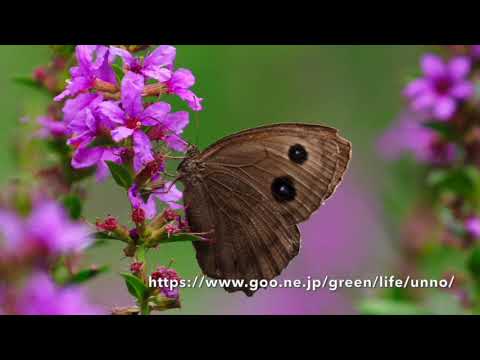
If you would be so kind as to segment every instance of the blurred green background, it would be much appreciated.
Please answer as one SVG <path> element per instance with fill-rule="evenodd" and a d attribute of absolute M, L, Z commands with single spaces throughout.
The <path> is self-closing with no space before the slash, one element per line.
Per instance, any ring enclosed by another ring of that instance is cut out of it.
<path fill-rule="evenodd" d="M 198 78 L 194 91 L 205 100 L 205 110 L 192 116 L 191 125 L 186 134 L 188 140 L 195 143 L 197 136 L 201 149 L 222 137 L 242 129 L 273 122 L 297 121 L 322 123 L 339 128 L 342 135 L 353 142 L 353 159 L 343 192 L 329 201 L 311 222 L 327 218 L 329 209 L 338 209 L 334 216 L 339 225 L 351 230 L 352 235 L 343 242 L 336 239 L 335 231 L 324 241 L 345 245 L 330 253 L 319 248 L 319 258 L 331 257 L 327 270 L 341 275 L 358 276 L 376 271 L 387 271 L 395 260 L 395 224 L 391 224 L 383 209 L 383 194 L 393 192 L 391 182 L 393 169 L 382 162 L 375 148 L 375 142 L 399 111 L 402 105 L 400 93 L 408 74 L 416 68 L 421 48 L 412 46 L 177 46 L 177 66 L 190 68 Z M 48 62 L 49 50 L 46 46 L 0 46 L 0 107 L 3 111 L 0 126 L 0 177 L 3 184 L 16 172 L 12 147 L 18 127 L 18 122 L 23 113 L 40 115 L 48 99 L 45 95 L 11 82 L 12 75 L 30 74 L 34 67 Z M 249 300 L 240 294 L 228 295 L 221 289 L 185 289 L 182 294 L 183 308 L 169 313 L 248 313 L 265 312 L 261 301 L 269 301 L 269 289 Z M 90 254 L 92 263 L 109 264 L 113 271 L 108 275 L 93 282 L 90 291 L 95 301 L 106 307 L 113 305 L 128 305 L 131 301 L 117 273 L 128 268 L 128 261 L 122 257 L 121 246 L 113 244 L 100 248 Z M 122 193 L 109 182 L 99 185 L 91 181 L 88 186 L 91 196 L 84 214 L 91 220 L 111 214 L 120 215 L 125 221 L 128 217 L 128 203 Z M 278 313 L 354 313 L 354 306 L 361 293 L 342 293 L 334 297 L 326 294 L 306 300 L 292 298 Z M 150 256 L 153 262 L 167 263 L 171 258 L 182 277 L 189 278 L 200 272 L 190 244 L 168 244 Z M 312 269 L 322 274 L 322 263 L 303 259 L 301 254 L 295 263 L 296 273 L 305 276 Z M 368 202 L 368 211 L 357 216 L 350 205 L 349 200 L 359 202 L 359 210 Z M 351 267 L 335 266 L 337 256 Z M 404 194 L 400 192 L 395 201 L 401 209 Z M 313 301 L 314 306 L 306 307 L 303 301 Z M 348 213 L 349 218 L 342 216 L 343 212 Z M 284 275 L 289 276 L 289 269 Z"/>

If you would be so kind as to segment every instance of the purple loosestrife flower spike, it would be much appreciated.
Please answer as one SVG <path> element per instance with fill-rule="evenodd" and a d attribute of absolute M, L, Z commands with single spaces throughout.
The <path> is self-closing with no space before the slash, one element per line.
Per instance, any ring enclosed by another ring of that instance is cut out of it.
<path fill-rule="evenodd" d="M 456 57 L 445 64 L 442 59 L 435 55 L 427 54 L 421 59 L 421 65 L 424 76 L 411 82 L 404 90 L 404 95 L 410 100 L 411 110 L 425 113 L 429 116 L 433 116 L 440 120 L 448 120 L 453 116 L 457 108 L 459 102 L 467 99 L 473 95 L 474 89 L 472 82 L 467 79 L 471 69 L 471 65 L 468 57 Z"/>
<path fill-rule="evenodd" d="M 148 79 L 153 79 L 162 82 L 168 81 L 172 75 L 170 69 L 173 65 L 176 55 L 176 50 L 173 46 L 162 45 L 157 48 L 151 53 L 146 56 L 143 60 L 137 58 L 128 51 L 124 49 L 116 47 L 110 47 L 112 55 L 121 57 L 124 63 L 126 70 L 142 75 Z"/>
<path fill-rule="evenodd" d="M 116 79 L 115 74 L 111 66 L 112 60 L 108 47 L 100 45 L 78 45 L 76 48 L 76 58 L 79 65 L 70 69 L 71 78 L 65 90 L 55 98 L 55 101 L 60 101 L 67 97 L 73 97 L 81 92 L 86 91 L 94 87 L 95 80 L 102 80 L 112 84 L 116 84 Z"/>

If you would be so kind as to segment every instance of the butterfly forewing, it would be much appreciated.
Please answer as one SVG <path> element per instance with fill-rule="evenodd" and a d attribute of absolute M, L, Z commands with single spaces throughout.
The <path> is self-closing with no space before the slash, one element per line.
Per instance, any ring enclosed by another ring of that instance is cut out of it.
<path fill-rule="evenodd" d="M 351 154 L 351 146 L 349 142 L 339 136 L 335 129 L 317 125 L 297 124 L 280 124 L 248 130 L 226 138 L 220 141 L 202 153 L 201 158 L 209 168 L 223 167 L 233 176 L 242 178 L 246 181 L 266 198 L 290 224 L 297 224 L 309 218 L 315 210 L 332 195 L 340 182 L 346 170 Z M 280 198 L 272 187 L 276 185 L 281 188 L 282 182 L 286 185 L 290 185 L 295 192 L 292 197 Z"/>

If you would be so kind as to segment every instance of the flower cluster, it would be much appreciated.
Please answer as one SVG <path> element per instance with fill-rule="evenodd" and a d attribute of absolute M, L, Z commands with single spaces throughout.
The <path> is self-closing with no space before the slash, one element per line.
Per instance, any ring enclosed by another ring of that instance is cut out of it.
<path fill-rule="evenodd" d="M 408 83 L 403 92 L 407 105 L 393 125 L 381 138 L 378 144 L 381 154 L 388 160 L 398 159 L 405 151 L 413 154 L 416 161 L 424 165 L 421 173 L 424 177 L 421 183 L 423 191 L 419 192 L 419 196 L 405 222 L 404 248 L 406 252 L 407 268 L 414 266 L 414 272 L 425 271 L 431 274 L 431 267 L 425 269 L 426 264 L 437 264 L 435 268 L 445 272 L 436 274 L 441 277 L 450 272 L 449 263 L 444 260 L 461 256 L 465 262 L 454 273 L 460 281 L 452 291 L 461 301 L 462 311 L 470 311 L 480 303 L 480 297 L 470 290 L 480 282 L 480 248 L 478 244 L 480 237 L 480 124 L 480 110 L 476 91 L 480 66 L 480 45 L 447 45 L 439 48 L 442 55 L 427 53 L 421 58 L 420 65 L 422 75 Z M 427 294 L 403 294 L 413 303 Z"/>
<path fill-rule="evenodd" d="M 89 235 L 89 231 L 86 225 L 70 220 L 63 208 L 53 201 L 42 199 L 36 199 L 28 216 L 21 216 L 15 211 L 11 209 L 0 209 L 0 271 L 0 277 L 2 281 L 0 288 L 0 313 L 15 314 L 93 314 L 100 313 L 99 309 L 89 304 L 81 288 L 72 284 L 68 286 L 61 286 L 56 283 L 49 272 L 53 268 L 63 267 L 68 258 L 71 273 L 73 273 L 72 263 L 85 248 L 92 244 L 92 239 Z"/>
<path fill-rule="evenodd" d="M 179 285 L 180 279 L 178 273 L 173 269 L 168 268 L 163 266 L 159 266 L 151 275 L 152 279 L 157 280 L 164 279 L 169 281 L 174 281 Z M 172 299 L 178 299 L 179 295 L 179 291 L 178 287 L 175 287 L 160 287 L 159 290 L 165 297 Z"/>
<path fill-rule="evenodd" d="M 430 53 L 423 56 L 420 64 L 423 75 L 409 83 L 402 92 L 408 103 L 408 108 L 402 114 L 395 124 L 380 141 L 379 146 L 381 151 L 388 159 L 397 158 L 405 151 L 413 153 L 418 161 L 429 163 L 440 164 L 451 163 L 457 156 L 457 147 L 451 140 L 432 128 L 444 128 L 463 121 L 469 108 L 469 103 L 474 99 L 474 66 L 477 61 L 475 46 L 469 49 L 470 56 L 453 54 L 447 61 L 436 55 Z M 435 124 L 444 122 L 444 126 Z"/>
<path fill-rule="evenodd" d="M 195 84 L 195 78 L 189 69 L 175 69 L 176 48 L 169 46 L 160 46 L 144 57 L 137 57 L 124 48 L 95 45 L 78 45 L 75 54 L 78 65 L 70 69 L 71 76 L 65 90 L 54 99 L 60 101 L 67 99 L 63 108 L 63 129 L 57 129 L 60 133 L 64 128 L 70 146 L 74 149 L 71 164 L 74 169 L 82 169 L 95 167 L 97 180 L 104 180 L 109 174 L 108 162 L 119 164 L 132 171 L 134 177 L 142 174 L 141 184 L 136 181 L 129 190 L 129 197 L 134 209 L 141 208 L 146 214 L 147 218 L 152 218 L 156 214 L 154 197 L 170 205 L 181 198 L 181 194 L 174 184 L 162 184 L 161 174 L 165 169 L 165 161 L 170 151 L 185 152 L 188 145 L 181 135 L 189 122 L 189 114 L 185 111 L 172 112 L 171 105 L 158 99 L 163 95 L 177 95 L 182 99 L 195 111 L 201 110 L 202 99 L 196 96 L 190 88 Z M 148 198 L 138 196 L 140 190 L 149 181 L 156 181 L 157 185 Z M 154 96 L 154 102 L 146 101 Z"/>

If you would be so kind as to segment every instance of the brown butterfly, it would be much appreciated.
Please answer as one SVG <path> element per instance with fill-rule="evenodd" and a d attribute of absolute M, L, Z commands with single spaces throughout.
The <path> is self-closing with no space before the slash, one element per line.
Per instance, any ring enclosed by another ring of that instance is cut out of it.
<path fill-rule="evenodd" d="M 294 123 L 285 123 L 249 129 L 224 138 L 212 145 L 202 152 L 192 146 L 179 167 L 180 179 L 184 185 L 184 198 L 187 218 L 192 232 L 209 233 L 210 242 L 194 242 L 199 265 L 207 276 L 219 279 L 269 280 L 279 275 L 292 259 L 298 254 L 300 246 L 300 235 L 297 224 L 306 220 L 333 194 L 344 176 L 351 156 L 351 143 L 339 136 L 336 129 L 319 125 Z M 251 297 L 253 293 L 250 289 L 230 287 L 226 291 L 231 292 L 241 290 Z"/>

